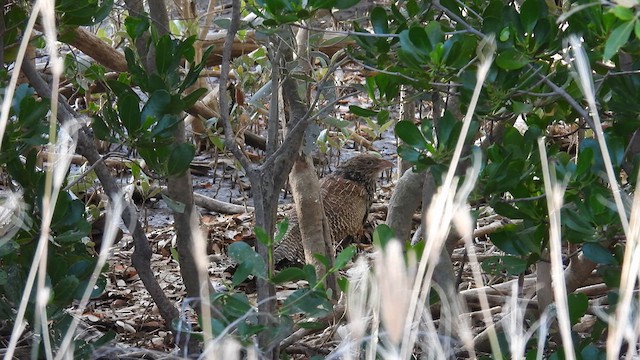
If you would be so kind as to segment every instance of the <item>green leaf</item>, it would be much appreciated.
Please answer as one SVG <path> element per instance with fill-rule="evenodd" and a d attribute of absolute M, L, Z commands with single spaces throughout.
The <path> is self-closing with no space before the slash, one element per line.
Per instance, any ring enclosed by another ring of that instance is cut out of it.
<path fill-rule="evenodd" d="M 520 18 L 522 25 L 524 29 L 527 33 L 531 33 L 535 27 L 539 19 L 544 19 L 547 15 L 547 7 L 545 3 L 541 1 L 537 0 L 526 0 L 522 5 L 520 11 Z"/>
<path fill-rule="evenodd" d="M 445 50 L 444 48 L 444 44 L 442 43 L 437 43 L 434 48 L 434 49 L 429 55 L 431 62 L 436 65 L 441 65 L 444 55 Z"/>
<path fill-rule="evenodd" d="M 179 253 L 177 249 L 177 248 L 172 247 L 170 250 L 171 255 L 171 259 L 173 260 L 179 265 L 180 262 Z"/>
<path fill-rule="evenodd" d="M 389 118 L 390 114 L 388 110 L 381 110 L 376 117 L 376 122 L 379 126 L 383 127 L 384 125 L 388 123 Z M 389 84 L 385 93 L 386 97 L 390 99 L 397 97 L 397 93 L 390 96 L 389 90 L 395 88 L 397 89 L 396 84 Z M 389 124 L 385 129 L 389 127 L 391 124 L 390 122 Z M 380 132 L 382 132 L 383 131 L 381 127 Z"/>
<path fill-rule="evenodd" d="M 177 41 L 177 44 L 175 48 L 175 58 L 179 59 L 184 58 L 187 62 L 192 63 L 195 57 L 195 53 L 194 44 L 197 36 L 193 35 L 181 41 Z"/>
<path fill-rule="evenodd" d="M 333 126 L 339 129 L 342 129 L 352 124 L 351 123 L 351 122 L 346 120 L 342 120 L 332 116 L 326 116 L 328 117 L 324 117 L 321 121 L 326 124 L 332 126 Z"/>
<path fill-rule="evenodd" d="M 66 276 L 53 287 L 53 303 L 60 305 L 67 305 L 73 300 L 76 290 L 80 284 L 80 280 L 76 276 L 72 275 Z"/>
<path fill-rule="evenodd" d="M 424 29 L 427 35 L 429 42 L 430 50 L 427 52 L 431 53 L 437 44 L 444 42 L 445 38 L 444 39 L 444 34 L 438 21 L 430 21 Z"/>
<path fill-rule="evenodd" d="M 171 67 L 173 61 L 174 53 L 174 48 L 172 40 L 169 35 L 163 35 L 159 40 L 156 46 L 156 69 L 159 74 L 163 75 L 167 74 Z"/>
<path fill-rule="evenodd" d="M 561 220 L 562 225 L 571 230 L 576 232 L 581 235 L 584 239 L 588 239 L 594 236 L 595 230 L 590 218 L 583 212 L 579 212 L 574 209 L 568 207 L 564 207 L 561 212 L 562 215 Z"/>
<path fill-rule="evenodd" d="M 235 261 L 238 265 L 237 269 L 232 278 L 233 285 L 236 286 L 241 283 L 251 275 L 257 276 L 261 278 L 266 278 L 266 265 L 263 258 L 258 253 L 254 251 L 252 247 L 242 241 L 238 241 L 231 244 L 228 249 L 228 256 Z"/>
<path fill-rule="evenodd" d="M 132 91 L 127 91 L 118 97 L 117 106 L 118 104 L 118 112 L 121 120 L 129 135 L 134 137 L 136 132 L 140 129 L 141 123 L 140 110 L 139 106 L 140 100 L 136 94 Z"/>
<path fill-rule="evenodd" d="M 351 245 L 350 245 L 345 248 L 338 254 L 334 263 L 334 269 L 339 270 L 343 268 L 355 255 L 357 250 L 355 246 Z"/>
<path fill-rule="evenodd" d="M 149 99 L 144 106 L 141 115 L 143 120 L 146 121 L 150 117 L 154 118 L 158 118 L 162 115 L 175 113 L 174 110 L 176 109 L 171 109 L 172 99 L 171 94 L 167 91 L 163 89 L 159 89 L 152 92 Z"/>
<path fill-rule="evenodd" d="M 254 232 L 256 236 L 257 240 L 266 246 L 270 246 L 272 243 L 272 239 L 270 235 L 261 227 L 259 226 L 255 226 L 254 228 Z"/>
<path fill-rule="evenodd" d="M 155 123 L 151 130 L 151 134 L 154 138 L 159 139 L 167 138 L 171 137 L 175 128 L 180 121 L 182 121 L 178 116 L 174 115 L 162 115 Z M 152 117 L 148 117 L 144 127 L 146 129 L 153 124 L 155 119 Z"/>
<path fill-rule="evenodd" d="M 371 12 L 371 23 L 375 34 L 389 34 L 388 21 L 388 17 L 385 9 L 379 6 L 374 8 Z"/>
<path fill-rule="evenodd" d="M 186 110 L 192 107 L 208 90 L 205 88 L 200 88 L 196 90 L 195 90 L 189 94 L 182 98 L 183 106 L 181 110 Z"/>
<path fill-rule="evenodd" d="M 181 143 L 174 146 L 169 156 L 167 163 L 167 170 L 169 175 L 178 175 L 182 174 L 187 171 L 193 158 L 195 154 L 195 149 L 194 145 L 185 143 Z"/>
<path fill-rule="evenodd" d="M 513 101 L 512 103 L 512 107 L 514 114 L 527 114 L 533 111 L 533 105 L 528 103 Z"/>
<path fill-rule="evenodd" d="M 21 112 L 21 105 L 23 100 L 30 97 L 35 93 L 34 89 L 30 87 L 26 84 L 21 84 L 17 86 L 14 92 L 14 96 L 12 100 L 12 108 L 15 113 L 19 116 Z"/>
<path fill-rule="evenodd" d="M 317 290 L 307 289 L 298 289 L 285 300 L 282 308 L 285 314 L 290 315 L 298 313 L 304 313 L 306 318 L 313 317 L 320 317 L 329 313 L 332 309 L 332 304 L 326 296 L 325 293 Z"/>
<path fill-rule="evenodd" d="M 640 21 L 636 20 L 635 23 L 635 27 L 634 25 L 635 31 L 635 35 L 637 39 L 640 39 Z"/>
<path fill-rule="evenodd" d="M 598 345 L 591 343 L 583 348 L 580 353 L 582 359 L 605 359 L 606 357 L 606 352 L 603 350 L 598 348 Z"/>
<path fill-rule="evenodd" d="M 633 19 L 634 19 L 634 12 L 630 8 L 618 5 L 619 6 L 614 6 L 611 10 L 612 13 L 618 18 L 623 21 L 629 21 Z"/>
<path fill-rule="evenodd" d="M 235 320 L 246 315 L 253 310 L 246 294 L 242 293 L 219 293 L 211 296 L 212 303 L 219 305 L 223 312 L 227 320 Z"/>
<path fill-rule="evenodd" d="M 412 57 L 415 62 L 414 66 L 419 66 L 425 64 L 427 61 L 428 55 L 433 49 L 432 45 L 429 41 L 429 37 L 423 27 L 419 26 L 415 26 L 407 30 L 404 30 L 399 34 L 401 50 Z"/>
<path fill-rule="evenodd" d="M 344 10 L 342 9 L 347 9 L 359 3 L 361 1 L 359 0 L 337 0 L 334 6 L 337 9 Z"/>
<path fill-rule="evenodd" d="M 499 36 L 499 40 L 503 42 L 505 42 L 509 40 L 511 34 L 510 31 L 509 27 L 506 27 L 502 29 Z"/>
<path fill-rule="evenodd" d="M 61 15 L 61 25 L 86 26 L 94 25 L 105 19 L 109 14 L 113 6 L 113 0 L 105 0 L 101 1 L 89 0 L 60 0 L 56 2 L 56 12 Z"/>
<path fill-rule="evenodd" d="M 275 244 L 276 243 L 280 242 L 284 237 L 286 233 L 289 228 L 289 220 L 286 216 L 284 219 L 276 224 L 277 231 L 274 240 Z"/>
<path fill-rule="evenodd" d="M 585 315 L 589 307 L 588 298 L 585 294 L 579 293 L 573 293 L 567 295 L 569 314 L 571 325 L 577 324 L 580 319 Z"/>
<path fill-rule="evenodd" d="M 183 92 L 187 88 L 194 84 L 197 80 L 200 73 L 206 65 L 206 61 L 209 57 L 215 46 L 209 46 L 204 52 L 202 56 L 203 61 L 195 66 L 190 67 L 189 71 L 178 88 L 179 92 Z"/>
<path fill-rule="evenodd" d="M 610 35 L 605 44 L 603 58 L 606 61 L 611 59 L 618 51 L 622 46 L 626 44 L 635 25 L 635 21 L 629 21 L 620 25 L 613 30 Z"/>
<path fill-rule="evenodd" d="M 433 48 L 433 44 L 430 42 L 431 34 L 426 33 L 426 28 L 421 26 L 414 26 L 408 30 L 408 37 L 415 49 L 420 55 L 425 55 L 431 52 Z"/>
<path fill-rule="evenodd" d="M 147 17 L 139 16 L 128 16 L 124 22 L 127 34 L 133 39 L 139 38 L 149 27 L 149 21 Z"/>
<path fill-rule="evenodd" d="M 350 105 L 349 107 L 349 111 L 354 114 L 358 116 L 365 117 L 371 117 L 375 116 L 379 113 L 373 110 L 362 108 L 358 106 L 354 105 Z"/>
<path fill-rule="evenodd" d="M 184 203 L 176 201 L 161 193 L 161 195 L 163 199 L 169 208 L 174 212 L 182 214 L 184 211 L 186 206 Z"/>
<path fill-rule="evenodd" d="M 525 272 L 528 266 L 527 260 L 523 259 L 519 257 L 505 255 L 503 256 L 493 256 L 486 259 L 482 262 L 482 269 L 491 274 L 496 275 L 501 275 L 505 272 L 510 275 L 514 276 Z"/>
<path fill-rule="evenodd" d="M 374 246 L 380 249 L 384 249 L 386 246 L 386 244 L 395 239 L 395 232 L 388 225 L 384 224 L 379 224 L 375 229 L 373 235 L 373 240 Z M 403 241 L 409 239 L 402 239 Z"/>
<path fill-rule="evenodd" d="M 289 267 L 291 268 L 286 268 L 282 270 L 272 277 L 271 281 L 275 284 L 281 284 L 287 282 L 296 281 L 306 279 L 306 274 L 304 270 L 300 268 L 294 267 Z"/>
<path fill-rule="evenodd" d="M 586 258 L 598 264 L 604 264 L 613 265 L 617 263 L 615 259 L 610 250 L 607 249 L 598 243 L 585 243 L 582 248 L 582 252 Z"/>
<path fill-rule="evenodd" d="M 94 299 L 102 295 L 107 285 L 107 279 L 102 273 L 97 279 L 90 293 L 90 299 Z M 81 299 L 84 294 L 84 292 L 88 285 L 89 285 L 90 279 L 84 279 L 79 285 L 76 289 L 74 294 L 74 298 L 78 300 Z"/>
<path fill-rule="evenodd" d="M 508 224 L 502 229 L 492 234 L 491 235 L 491 242 L 507 254 L 521 256 L 528 256 L 539 252 L 540 233 L 544 230 L 540 225 L 532 228 L 527 228 L 517 231 L 519 226 L 512 224 Z"/>
<path fill-rule="evenodd" d="M 330 267 L 330 262 L 328 258 L 328 257 L 318 253 L 316 253 L 312 256 L 316 259 L 327 269 L 331 268 Z"/>
<path fill-rule="evenodd" d="M 42 122 L 46 115 L 49 111 L 49 102 L 41 101 L 37 101 L 33 98 L 29 97 L 22 100 L 20 103 L 19 119 L 21 127 L 22 127 L 26 130 L 37 128 L 38 124 Z"/>
<path fill-rule="evenodd" d="M 309 264 L 305 264 L 302 269 L 305 273 L 305 278 L 309 284 L 311 288 L 315 287 L 317 283 L 317 275 L 314 266 L 313 266 Z M 323 266 L 327 267 L 328 262 L 325 258 Z M 313 255 L 317 257 L 318 253 Z"/>
<path fill-rule="evenodd" d="M 312 8 L 317 9 L 330 9 L 335 5 L 337 0 L 310 0 L 308 5 Z"/>
<path fill-rule="evenodd" d="M 2 239 L 2 241 L 0 244 L 0 258 L 1 258 L 14 252 L 20 248 L 19 244 L 13 240 L 9 239 L 9 240 Z"/>
<path fill-rule="evenodd" d="M 530 59 L 524 54 L 519 52 L 512 48 L 510 48 L 500 53 L 496 58 L 496 64 L 501 68 L 508 70 L 514 70 L 522 68 L 530 62 Z"/>
<path fill-rule="evenodd" d="M 414 17 L 418 15 L 420 11 L 420 8 L 416 0 L 410 0 L 405 3 L 406 5 L 406 9 L 410 17 Z M 404 20 L 404 17 L 400 16 L 401 17 L 399 18 Z"/>
<path fill-rule="evenodd" d="M 450 149 L 454 149 L 457 143 L 458 137 L 462 128 L 462 122 L 456 119 L 451 111 L 445 111 L 436 128 L 436 132 L 438 141 L 439 148 Z"/>
<path fill-rule="evenodd" d="M 580 150 L 578 157 L 576 170 L 574 175 L 579 178 L 588 173 L 593 163 L 594 159 L 594 149 L 586 147 Z"/>
<path fill-rule="evenodd" d="M 414 148 L 405 144 L 402 144 L 398 146 L 397 151 L 398 154 L 402 159 L 414 164 L 420 161 L 421 157 L 421 153 Z"/>
<path fill-rule="evenodd" d="M 342 292 L 347 292 L 348 290 L 349 284 L 349 280 L 345 277 L 340 277 L 337 279 L 338 285 L 339 287 Z"/>
<path fill-rule="evenodd" d="M 409 145 L 420 150 L 427 150 L 429 146 L 426 140 L 418 128 L 412 121 L 402 120 L 397 123 L 395 127 L 395 132 L 398 137 L 408 145 Z"/>

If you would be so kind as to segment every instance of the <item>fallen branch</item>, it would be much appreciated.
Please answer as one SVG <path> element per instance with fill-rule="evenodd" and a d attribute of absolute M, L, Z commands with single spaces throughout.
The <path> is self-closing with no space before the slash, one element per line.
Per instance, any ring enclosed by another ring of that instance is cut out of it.
<path fill-rule="evenodd" d="M 194 193 L 195 204 L 204 208 L 210 211 L 214 211 L 219 213 L 232 214 L 238 214 L 251 212 L 255 211 L 253 207 L 238 205 L 220 201 L 200 194 Z"/>

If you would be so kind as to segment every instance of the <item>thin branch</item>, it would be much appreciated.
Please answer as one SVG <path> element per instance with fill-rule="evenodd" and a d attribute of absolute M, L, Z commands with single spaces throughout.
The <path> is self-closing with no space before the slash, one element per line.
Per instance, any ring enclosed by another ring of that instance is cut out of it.
<path fill-rule="evenodd" d="M 329 33 L 347 36 L 358 36 L 380 38 L 399 38 L 399 34 L 379 34 L 366 32 L 362 32 L 339 30 L 333 30 L 323 29 L 305 25 L 297 24 L 292 24 L 293 27 L 301 28 L 306 30 L 325 33 Z"/>
<path fill-rule="evenodd" d="M 147 238 L 138 219 L 136 211 L 131 204 L 127 203 L 122 214 L 122 220 L 129 229 L 134 240 L 136 250 L 133 255 L 132 260 L 146 288 L 158 306 L 162 317 L 168 324 L 179 315 L 178 311 L 167 297 L 151 273 L 149 261 L 152 252 Z M 78 143 L 77 152 L 84 156 L 91 163 L 98 163 L 94 170 L 101 184 L 109 198 L 114 201 L 122 196 L 118 186 L 104 163 L 100 162 L 101 157 L 95 148 L 93 142 L 81 128 L 78 132 Z M 51 93 L 50 87 L 42 78 L 33 65 L 26 61 L 22 64 L 22 70 L 32 87 L 43 97 Z M 79 117 L 69 105 L 58 96 L 58 106 L 57 119 L 62 123 L 68 120 Z"/>
<path fill-rule="evenodd" d="M 432 1 L 433 6 L 437 8 L 441 11 L 445 13 L 449 18 L 464 26 L 470 32 L 482 38 L 487 37 L 483 33 L 477 30 L 470 25 L 457 15 L 444 6 L 442 6 L 439 0 Z"/>
<path fill-rule="evenodd" d="M 556 93 L 568 102 L 571 107 L 578 112 L 583 119 L 587 122 L 591 129 L 596 129 L 595 125 L 592 118 L 584 108 L 569 94 L 562 88 L 550 80 L 547 75 L 539 74 L 538 75 L 544 83 L 552 89 Z M 599 136 L 594 130 L 594 134 L 597 138 Z M 532 67 L 532 65 L 530 64 L 527 66 Z"/>
<path fill-rule="evenodd" d="M 354 58 L 350 56 L 349 59 L 359 65 L 368 70 L 377 72 L 389 75 L 401 77 L 407 80 L 414 82 L 418 82 L 418 80 L 401 73 L 397 72 L 392 72 L 376 68 L 365 64 Z"/>
<path fill-rule="evenodd" d="M 319 101 L 322 91 L 329 81 L 330 75 L 334 73 L 336 69 L 346 61 L 345 59 L 334 64 L 326 73 L 317 88 L 317 94 L 312 104 L 307 108 L 306 112 L 302 118 L 296 119 L 296 123 L 290 131 L 279 148 L 274 152 L 272 157 L 268 158 L 261 166 L 261 168 L 265 168 L 273 166 L 280 167 L 283 165 L 281 158 L 283 156 L 289 156 L 290 150 L 296 142 L 301 140 L 304 132 L 313 118 L 312 111 L 316 106 Z M 282 169 L 276 169 L 275 173 L 280 174 Z M 290 81 L 290 78 L 286 78 L 285 82 Z M 290 106 L 297 106 L 294 104 L 290 104 Z"/>
<path fill-rule="evenodd" d="M 522 198 L 506 199 L 501 199 L 500 202 L 507 203 L 512 203 L 526 201 L 533 201 L 542 199 L 546 197 L 546 195 L 544 192 L 543 194 L 536 196 Z"/>
<path fill-rule="evenodd" d="M 232 50 L 234 39 L 239 27 L 240 11 L 240 0 L 233 0 L 232 5 L 232 12 L 231 21 L 225 37 L 222 57 L 221 70 L 219 81 L 219 93 L 220 117 L 223 124 L 225 135 L 225 144 L 228 149 L 241 164 L 245 171 L 249 171 L 253 166 L 251 162 L 234 140 L 234 134 L 230 119 L 230 108 L 229 103 L 230 101 L 228 91 L 226 91 L 226 85 L 228 81 L 228 76 L 230 69 L 230 65 Z"/>
<path fill-rule="evenodd" d="M 283 41 L 276 37 L 277 44 L 271 56 L 272 61 L 271 78 L 271 94 L 269 113 L 269 118 L 267 124 L 267 142 L 266 151 L 267 157 L 274 153 L 277 147 L 278 139 L 278 133 L 280 121 L 279 120 L 279 106 L 280 68 L 280 64 L 282 52 L 281 48 Z"/>

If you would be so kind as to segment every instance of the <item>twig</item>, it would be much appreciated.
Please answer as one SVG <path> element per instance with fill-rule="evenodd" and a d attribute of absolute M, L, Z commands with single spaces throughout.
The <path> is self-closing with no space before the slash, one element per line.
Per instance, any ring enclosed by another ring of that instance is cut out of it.
<path fill-rule="evenodd" d="M 293 24 L 294 27 L 296 27 L 312 31 L 330 33 L 347 36 L 361 36 L 365 37 L 386 38 L 399 38 L 399 34 L 380 34 L 365 32 L 359 32 L 346 30 L 334 30 L 322 29 L 314 27 L 303 25 L 297 24 Z"/>
<path fill-rule="evenodd" d="M 548 86 L 557 94 L 567 101 L 571 105 L 573 109 L 577 111 L 580 115 L 587 123 L 591 129 L 596 129 L 595 125 L 592 119 L 586 110 L 570 95 L 562 88 L 550 80 L 547 75 L 538 74 L 542 81 Z M 594 131 L 594 136 L 598 137 L 599 135 Z M 533 68 L 532 64 L 528 64 L 529 68 Z"/>
<path fill-rule="evenodd" d="M 441 11 L 445 13 L 448 17 L 467 28 L 468 31 L 482 38 L 485 38 L 485 35 L 481 32 L 477 30 L 470 25 L 457 15 L 451 11 L 447 8 L 441 5 L 439 0 L 432 1 L 433 6 L 437 8 Z"/>
<path fill-rule="evenodd" d="M 353 62 L 361 66 L 365 69 L 372 71 L 378 72 L 384 74 L 400 77 L 413 82 L 418 82 L 418 80 L 410 77 L 404 74 L 397 72 L 393 72 L 381 69 L 376 68 L 363 63 L 356 59 L 350 56 L 349 55 L 349 59 Z"/>
<path fill-rule="evenodd" d="M 513 203 L 523 201 L 532 201 L 539 200 L 545 198 L 546 194 L 544 192 L 543 194 L 536 196 L 522 198 L 506 199 L 502 199 L 501 202 L 506 203 Z"/>
<path fill-rule="evenodd" d="M 240 163 L 245 170 L 249 171 L 253 166 L 251 162 L 233 139 L 233 130 L 230 119 L 229 95 L 227 91 L 220 91 L 219 97 L 220 111 L 220 117 L 222 121 L 225 134 L 225 145 L 234 156 Z M 225 88 L 228 81 L 228 76 L 230 69 L 230 64 L 233 42 L 239 26 L 240 6 L 239 0 L 233 0 L 232 7 L 232 15 L 230 24 L 226 34 L 222 55 L 221 72 L 219 80 L 219 85 L 221 90 Z"/>

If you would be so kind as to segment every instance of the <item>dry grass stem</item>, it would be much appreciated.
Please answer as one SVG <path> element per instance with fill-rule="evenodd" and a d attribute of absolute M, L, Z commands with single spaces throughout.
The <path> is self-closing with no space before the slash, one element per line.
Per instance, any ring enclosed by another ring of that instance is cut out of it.
<path fill-rule="evenodd" d="M 564 280 L 561 238 L 561 228 L 560 211 L 562 207 L 564 192 L 566 185 L 559 183 L 555 176 L 555 169 L 550 167 L 547 157 L 544 138 L 538 138 L 538 144 L 542 166 L 550 225 L 549 252 L 551 263 L 551 271 L 553 282 L 553 291 L 557 315 L 566 359 L 573 360 L 576 356 L 574 350 L 571 334 L 571 324 L 569 316 L 569 308 L 566 290 L 566 285 Z"/>

